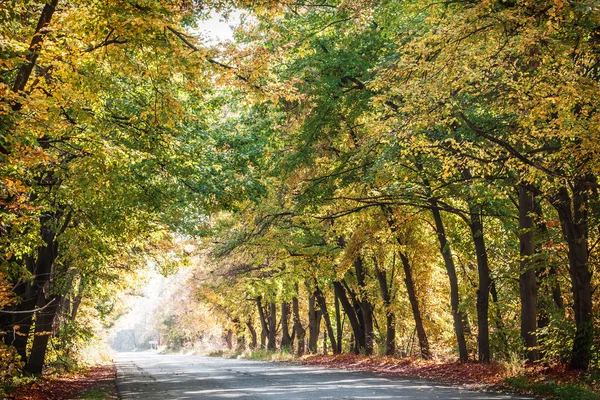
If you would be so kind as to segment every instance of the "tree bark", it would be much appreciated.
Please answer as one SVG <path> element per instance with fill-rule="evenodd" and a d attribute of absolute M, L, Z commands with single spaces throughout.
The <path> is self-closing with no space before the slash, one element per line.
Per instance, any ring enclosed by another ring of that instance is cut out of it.
<path fill-rule="evenodd" d="M 19 68 L 12 90 L 15 92 L 24 91 L 40 53 L 42 43 L 47 33 L 46 29 L 49 24 L 58 4 L 58 0 L 52 0 L 47 2 L 43 8 L 26 56 L 24 64 Z M 17 111 L 21 109 L 21 104 L 19 103 L 13 106 L 13 110 Z"/>
<path fill-rule="evenodd" d="M 359 298 L 358 300 L 363 320 L 363 325 L 364 343 L 365 355 L 369 356 L 373 354 L 374 347 L 373 324 L 373 309 L 371 304 L 368 300 L 368 297 L 366 291 L 365 272 L 363 260 L 362 256 L 358 255 L 354 261 L 353 264 L 355 268 L 359 290 Z"/>
<path fill-rule="evenodd" d="M 287 348 L 291 347 L 292 339 L 289 332 L 290 307 L 290 303 L 284 301 L 281 305 L 281 323 L 282 331 L 281 348 Z"/>
<path fill-rule="evenodd" d="M 460 362 L 467 362 L 469 356 L 465 336 L 465 325 L 463 321 L 467 320 L 466 313 L 460 310 L 460 296 L 456 269 L 450 245 L 448 242 L 443 222 L 437 201 L 431 197 L 429 201 L 434 219 L 438 239 L 447 274 L 449 279 L 451 303 L 454 329 L 457 341 Z"/>
<path fill-rule="evenodd" d="M 534 229 L 534 223 L 532 215 L 534 212 L 534 194 L 521 184 L 519 190 L 519 215 L 521 272 L 520 273 L 521 323 L 521 338 L 526 348 L 526 354 L 527 358 L 531 363 L 538 359 L 536 332 L 537 324 L 537 281 L 534 258 L 535 254 Z"/>
<path fill-rule="evenodd" d="M 386 318 L 386 335 L 385 348 L 386 346 L 385 355 L 395 355 L 395 315 L 392 308 L 392 299 L 388 285 L 386 272 L 380 268 L 375 259 L 374 260 L 376 266 L 375 271 L 379 284 L 384 306 Z M 393 281 L 393 274 L 392 276 L 392 283 Z"/>
<path fill-rule="evenodd" d="M 332 326 L 330 316 L 328 311 L 325 297 L 322 291 L 318 286 L 315 279 L 315 285 L 316 289 L 315 291 L 316 297 L 321 313 L 323 316 L 330 341 L 333 353 L 335 354 L 339 354 L 338 347 Z"/>
<path fill-rule="evenodd" d="M 308 351 L 313 354 L 317 352 L 317 346 L 320 329 L 321 311 L 315 307 L 316 297 L 315 292 L 310 290 L 307 283 L 307 289 L 309 289 L 308 309 L 309 325 L 309 330 Z"/>
<path fill-rule="evenodd" d="M 40 299 L 36 306 L 45 308 L 36 314 L 35 332 L 29 358 L 26 365 L 26 371 L 31 374 L 38 375 L 42 373 L 48 342 L 53 330 L 55 317 L 60 307 L 60 301 L 61 299 L 59 295 L 54 295 L 47 299 L 43 293 L 40 293 Z"/>
<path fill-rule="evenodd" d="M 255 329 L 251 318 L 248 318 L 247 322 L 246 320 L 246 325 L 251 336 L 251 340 L 250 347 L 253 350 L 255 350 L 257 346 L 257 334 Z"/>
<path fill-rule="evenodd" d="M 344 311 L 347 316 L 351 326 L 353 332 L 354 340 L 354 345 L 353 349 L 355 354 L 358 354 L 365 349 L 364 334 L 356 313 L 354 308 L 350 302 L 346 294 L 345 290 L 343 286 L 340 282 L 337 281 L 333 283 L 335 292 L 336 293 Z"/>
<path fill-rule="evenodd" d="M 276 350 L 276 333 L 277 329 L 276 312 L 276 304 L 273 302 L 268 303 L 268 312 L 267 319 L 268 323 L 267 338 L 267 350 Z"/>
<path fill-rule="evenodd" d="M 336 350 L 337 354 L 341 354 L 342 352 L 343 328 L 341 318 L 340 306 L 339 301 L 339 297 L 337 291 L 334 290 L 335 313 L 336 323 L 336 329 L 337 338 L 336 336 L 337 344 L 337 348 Z"/>
<path fill-rule="evenodd" d="M 269 330 L 267 321 L 263 307 L 262 302 L 262 296 L 258 296 L 256 299 L 257 309 L 258 309 L 259 317 L 261 325 L 261 348 L 266 348 L 266 340 L 268 336 L 268 330 Z"/>
<path fill-rule="evenodd" d="M 408 257 L 400 250 L 399 255 L 401 259 L 405 275 L 405 281 L 408 295 L 412 310 L 420 348 L 420 354 L 423 359 L 431 359 L 431 354 L 427 337 L 423 324 L 418 301 L 415 290 L 411 267 Z"/>
<path fill-rule="evenodd" d="M 576 330 L 570 363 L 572 368 L 583 370 L 589 368 L 593 338 L 593 320 L 591 274 L 588 262 L 588 217 L 589 197 L 588 190 L 582 182 L 576 182 L 573 187 L 572 198 L 566 186 L 561 188 L 551 202 L 558 213 L 564 238 L 568 247 L 569 270 L 574 301 L 573 307 L 575 316 Z"/>
<path fill-rule="evenodd" d="M 302 356 L 305 351 L 305 338 L 306 330 L 302 325 L 299 310 L 299 306 L 298 299 L 296 296 L 292 301 L 292 307 L 294 323 L 294 329 L 297 340 L 297 355 Z M 297 285 L 296 287 L 296 293 L 298 293 Z"/>

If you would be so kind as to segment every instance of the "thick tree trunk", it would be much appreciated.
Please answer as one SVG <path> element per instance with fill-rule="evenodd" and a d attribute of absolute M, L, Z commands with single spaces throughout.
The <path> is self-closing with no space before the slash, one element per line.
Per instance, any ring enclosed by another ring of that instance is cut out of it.
<path fill-rule="evenodd" d="M 292 339 L 289 332 L 290 308 L 290 303 L 284 301 L 281 305 L 281 323 L 282 331 L 281 348 L 290 348 L 292 343 Z"/>
<path fill-rule="evenodd" d="M 578 182 L 573 185 L 572 200 L 567 187 L 562 187 L 551 201 L 558 213 L 564 238 L 568 246 L 569 270 L 571 281 L 574 302 L 573 306 L 575 317 L 576 329 L 571 358 L 571 368 L 584 370 L 589 367 L 593 338 L 593 321 L 591 273 L 588 262 L 588 218 L 589 196 L 588 191 L 583 183 Z"/>
<path fill-rule="evenodd" d="M 354 308 L 350 302 L 346 294 L 344 287 L 340 282 L 337 281 L 333 283 L 335 292 L 336 293 L 344 311 L 347 316 L 351 326 L 353 332 L 354 340 L 354 353 L 358 354 L 365 349 L 364 334 L 356 313 Z"/>
<path fill-rule="evenodd" d="M 336 340 L 331 322 L 330 316 L 327 307 L 325 296 L 321 289 L 318 286 L 315 280 L 315 285 L 316 289 L 315 293 L 316 297 L 321 313 L 324 318 L 327 331 L 330 341 L 333 353 L 335 354 L 339 354 Z M 324 345 L 325 349 L 327 347 Z"/>
<path fill-rule="evenodd" d="M 47 300 L 42 292 L 40 295 L 40 300 L 37 305 L 41 308 L 45 308 L 36 314 L 35 332 L 29 358 L 27 362 L 26 369 L 27 373 L 38 375 L 42 373 L 48 342 L 53 330 L 55 317 L 60 307 L 60 296 L 56 295 L 52 296 Z"/>
<path fill-rule="evenodd" d="M 298 299 L 296 296 L 292 301 L 292 306 L 294 325 L 294 329 L 296 337 L 297 345 L 297 352 L 296 352 L 298 356 L 302 356 L 305 351 L 305 338 L 306 330 L 302 325 L 299 310 L 299 306 Z M 297 288 L 296 290 L 297 294 L 298 292 Z"/>
<path fill-rule="evenodd" d="M 537 281 L 534 258 L 535 254 L 534 229 L 534 223 L 532 215 L 534 212 L 534 197 L 532 192 L 522 185 L 519 188 L 519 216 L 521 271 L 520 276 L 521 319 L 521 336 L 522 340 L 525 345 L 527 358 L 531 362 L 535 362 L 538 358 L 536 333 L 537 323 Z"/>
<path fill-rule="evenodd" d="M 251 340 L 250 347 L 253 350 L 255 350 L 257 346 L 257 334 L 255 329 L 251 318 L 248 318 L 247 322 L 246 320 L 246 325 L 251 336 Z"/>
<path fill-rule="evenodd" d="M 443 258 L 449 280 L 452 313 L 454 329 L 456 337 L 459 354 L 459 360 L 462 362 L 468 362 L 468 351 L 465 336 L 465 325 L 463 321 L 467 320 L 466 314 L 460 310 L 460 297 L 456 269 L 450 245 L 447 239 L 443 222 L 436 199 L 430 199 L 429 201 L 435 224 L 441 253 Z"/>
<path fill-rule="evenodd" d="M 316 296 L 314 292 L 310 290 L 307 283 L 307 289 L 309 289 L 308 310 L 309 330 L 308 351 L 313 354 L 317 352 L 317 346 L 320 329 L 321 311 L 315 307 L 316 300 Z"/>
<path fill-rule="evenodd" d="M 376 260 L 374 260 L 376 265 L 375 269 L 380 288 L 380 291 L 382 296 L 386 318 L 386 326 L 385 355 L 395 355 L 395 315 L 392 306 L 392 299 L 388 285 L 386 272 L 377 266 Z M 392 276 L 392 283 L 393 281 L 393 274 Z"/>
<path fill-rule="evenodd" d="M 369 356 L 373 354 L 374 346 L 373 323 L 373 308 L 371 304 L 368 300 L 368 297 L 366 292 L 365 271 L 362 256 L 358 255 L 354 261 L 353 264 L 355 268 L 360 295 L 358 301 L 362 315 L 363 321 L 364 345 L 365 351 L 365 355 Z"/>

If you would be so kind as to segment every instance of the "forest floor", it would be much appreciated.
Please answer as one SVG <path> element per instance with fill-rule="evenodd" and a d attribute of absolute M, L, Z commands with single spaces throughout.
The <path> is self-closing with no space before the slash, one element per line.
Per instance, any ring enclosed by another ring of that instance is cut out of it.
<path fill-rule="evenodd" d="M 515 368 L 507 364 L 495 363 L 488 364 L 430 361 L 412 359 L 406 358 L 402 359 L 391 357 L 368 357 L 349 354 L 341 355 L 317 355 L 304 357 L 301 361 L 303 365 L 308 365 L 359 371 L 369 371 L 395 377 L 418 378 L 467 388 L 475 390 L 512 390 L 520 393 L 559 399 L 586 400 L 600 400 L 600 373 L 570 371 L 563 365 L 537 365 Z"/>
<path fill-rule="evenodd" d="M 116 367 L 112 364 L 94 366 L 79 372 L 72 372 L 56 375 L 51 375 L 20 384 L 18 386 L 8 390 L 4 398 L 12 400 L 63 400 L 70 399 L 81 400 L 85 399 L 92 400 L 114 400 L 118 399 L 115 383 Z"/>

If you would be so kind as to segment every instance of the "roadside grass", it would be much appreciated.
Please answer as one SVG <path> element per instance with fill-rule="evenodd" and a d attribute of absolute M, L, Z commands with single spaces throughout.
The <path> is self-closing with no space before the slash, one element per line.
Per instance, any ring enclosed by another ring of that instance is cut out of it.
<path fill-rule="evenodd" d="M 530 374 L 526 375 L 520 375 L 507 378 L 504 382 L 508 387 L 521 393 L 544 397 L 550 399 L 579 400 L 600 400 L 600 375 L 596 373 L 557 375 L 542 376 Z"/>
<path fill-rule="evenodd" d="M 94 389 L 90 389 L 82 394 L 79 399 L 94 400 L 105 400 L 112 399 L 114 398 L 112 394 L 104 390 Z"/>
<path fill-rule="evenodd" d="M 505 382 L 509 387 L 523 393 L 549 398 L 569 400 L 600 400 L 600 393 L 592 391 L 591 389 L 572 383 L 558 383 L 551 381 L 532 382 L 528 377 L 522 376 L 506 378 Z"/>

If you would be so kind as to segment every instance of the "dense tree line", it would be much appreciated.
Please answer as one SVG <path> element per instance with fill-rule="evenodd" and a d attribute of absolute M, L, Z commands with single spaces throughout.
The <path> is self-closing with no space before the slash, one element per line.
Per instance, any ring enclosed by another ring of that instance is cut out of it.
<path fill-rule="evenodd" d="M 196 295 L 217 307 L 227 329 L 235 330 L 251 346 L 294 349 L 299 353 L 325 351 L 444 356 L 483 362 L 519 355 L 531 360 L 562 359 L 578 370 L 598 365 L 597 315 L 598 171 L 600 16 L 594 1 L 389 1 L 255 2 L 119 1 L 97 2 L 20 1 L 0 14 L 3 41 L 1 54 L 0 231 L 2 288 L 0 322 L 6 353 L 13 346 L 31 373 L 41 373 L 50 340 L 60 340 L 76 321 L 83 303 L 91 314 L 110 315 L 109 300 L 124 290 L 150 255 L 176 263 L 173 234 L 190 234 L 210 249 L 218 273 L 196 288 Z M 193 33 L 212 9 L 233 9 L 248 13 L 228 47 L 207 47 Z"/>
<path fill-rule="evenodd" d="M 268 97 L 257 100 L 272 107 L 263 115 L 277 131 L 265 144 L 264 181 L 270 192 L 259 202 L 245 203 L 241 211 L 214 220 L 218 241 L 213 253 L 228 266 L 219 288 L 242 285 L 243 298 L 234 298 L 232 306 L 251 299 L 256 302 L 255 311 L 246 307 L 232 314 L 238 321 L 259 320 L 267 348 L 276 348 L 275 329 L 287 346 L 296 332 L 308 332 L 307 351 L 315 351 L 320 325 L 332 351 L 398 354 L 398 324 L 413 326 L 402 340 L 416 339 L 423 359 L 450 348 L 461 361 L 475 358 L 481 362 L 521 355 L 532 362 L 541 358 L 569 360 L 571 367 L 582 370 L 598 363 L 596 248 L 598 217 L 598 12 L 591 3 L 549 1 L 345 2 L 288 5 L 277 13 L 263 13 L 237 33 L 242 46 L 230 50 L 230 63 L 250 71 L 256 91 Z M 289 313 L 291 301 L 304 303 L 309 317 Z M 289 317 L 298 326 L 290 335 Z"/>

